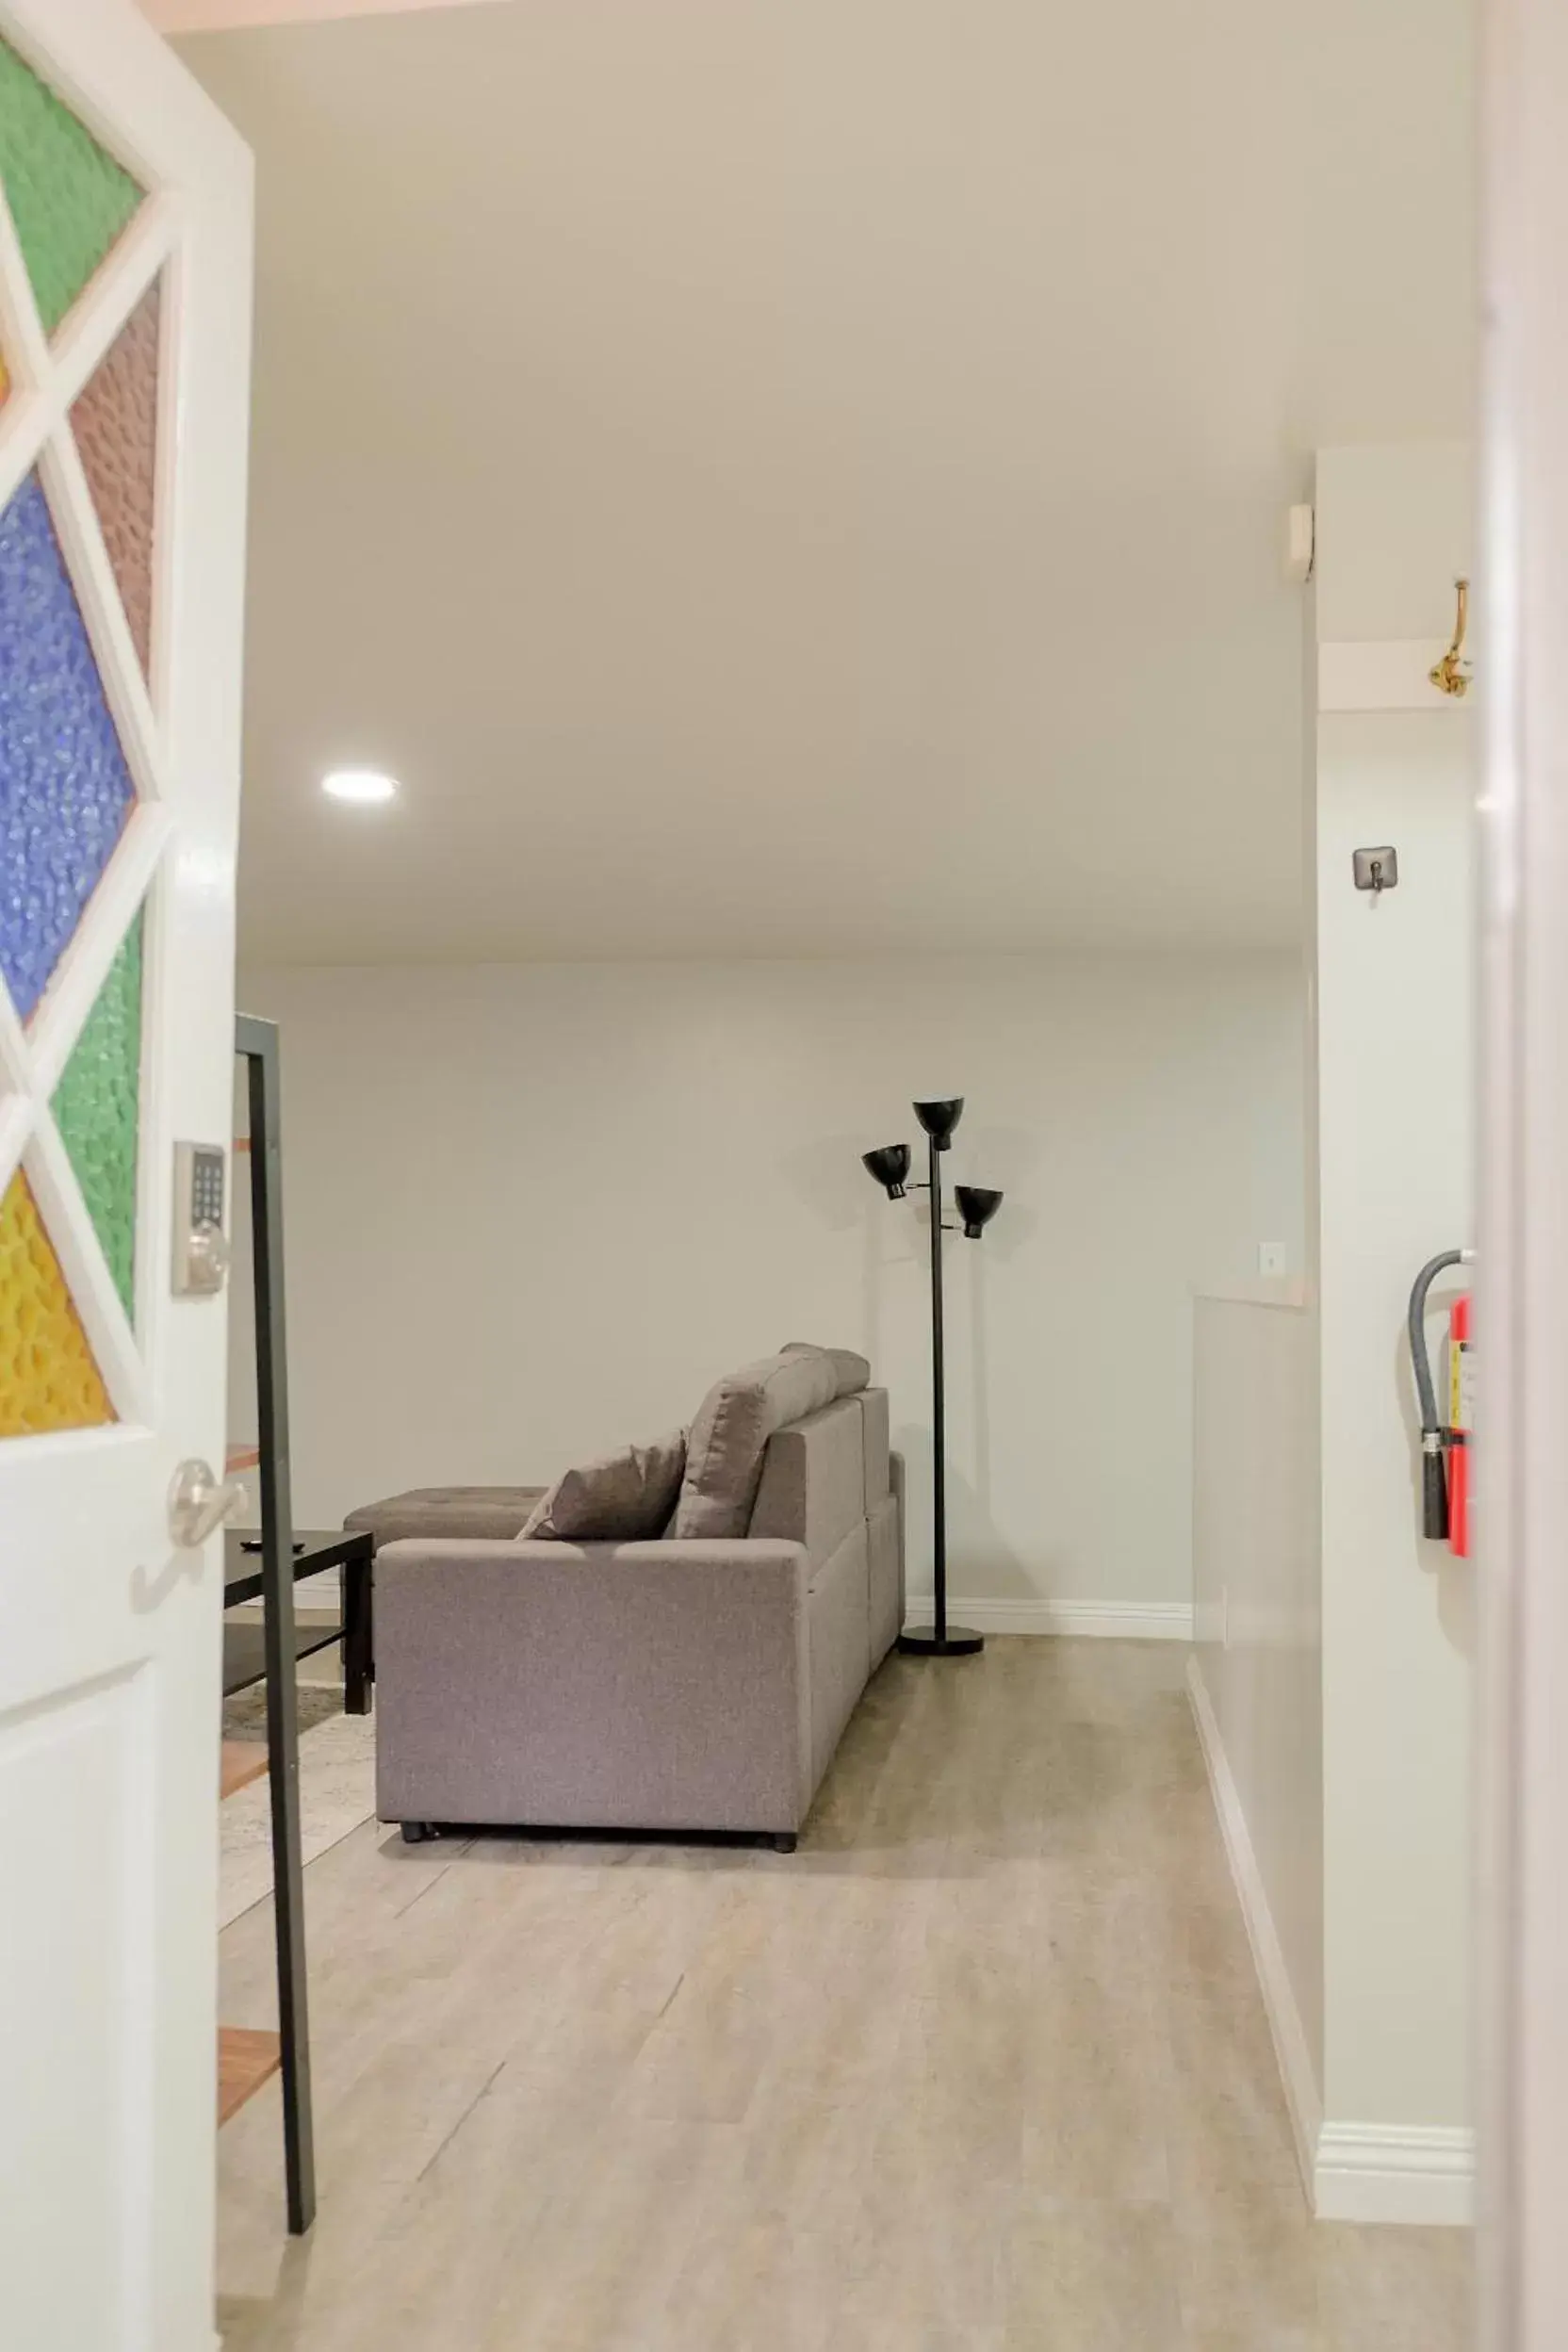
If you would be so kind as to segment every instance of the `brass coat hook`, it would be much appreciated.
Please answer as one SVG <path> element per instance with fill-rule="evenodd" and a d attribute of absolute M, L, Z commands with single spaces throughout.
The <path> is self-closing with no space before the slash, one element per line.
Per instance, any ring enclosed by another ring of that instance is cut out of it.
<path fill-rule="evenodd" d="M 1468 693 L 1472 678 L 1472 664 L 1463 658 L 1468 618 L 1469 581 L 1466 577 L 1456 580 L 1457 610 L 1455 631 L 1449 648 L 1429 673 L 1430 683 L 1445 694 L 1462 699 Z"/>

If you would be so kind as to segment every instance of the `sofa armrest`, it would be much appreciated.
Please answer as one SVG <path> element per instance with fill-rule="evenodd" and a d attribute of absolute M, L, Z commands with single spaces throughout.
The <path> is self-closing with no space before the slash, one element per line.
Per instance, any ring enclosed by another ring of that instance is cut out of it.
<path fill-rule="evenodd" d="M 806 1552 L 800 1544 L 743 1539 L 587 1545 L 450 1540 L 393 1542 L 378 1553 L 375 1571 L 379 1809 L 382 1819 L 785 1832 L 797 1828 L 808 1803 L 810 1742 Z"/>

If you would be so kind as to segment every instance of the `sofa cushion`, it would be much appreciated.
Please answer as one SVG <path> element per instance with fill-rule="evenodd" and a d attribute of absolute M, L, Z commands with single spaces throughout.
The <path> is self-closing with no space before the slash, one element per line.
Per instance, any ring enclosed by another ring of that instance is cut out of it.
<path fill-rule="evenodd" d="M 874 1670 L 890 1649 L 902 1629 L 905 1605 L 903 1560 L 897 1498 L 890 1493 L 868 1519 L 868 1589 L 870 1648 L 870 1667 Z"/>
<path fill-rule="evenodd" d="M 768 1442 L 749 1527 L 751 1537 L 798 1542 L 806 1545 L 813 1571 L 826 1561 L 851 1531 L 865 1519 L 863 1396 L 851 1394 L 776 1431 Z"/>
<path fill-rule="evenodd" d="M 871 1670 L 868 1586 L 868 1527 L 862 1520 L 813 1578 L 808 1599 L 811 1729 L 811 1777 L 813 1788 L 821 1782 Z"/>
<path fill-rule="evenodd" d="M 747 1533 L 768 1441 L 775 1430 L 831 1402 L 836 1395 L 838 1374 L 823 1350 L 803 1350 L 754 1362 L 718 1381 L 706 1397 L 690 1431 L 684 1476 L 669 1533 L 676 1540 L 733 1538 Z"/>
<path fill-rule="evenodd" d="M 865 1511 L 869 1518 L 890 1493 L 890 1399 L 886 1389 L 867 1388 L 858 1399 L 862 1415 L 864 1437 Z"/>
<path fill-rule="evenodd" d="M 356 1509 L 343 1521 L 346 1531 L 370 1531 L 376 1549 L 394 1541 L 445 1538 L 514 1541 L 546 1490 L 541 1487 L 448 1486 L 407 1491 Z"/>
<path fill-rule="evenodd" d="M 835 1396 L 841 1397 L 860 1392 L 869 1386 L 871 1376 L 870 1361 L 854 1351 L 837 1348 L 821 1348 L 810 1343 L 788 1342 L 780 1351 L 780 1355 L 819 1354 L 826 1357 L 835 1368 Z"/>
<path fill-rule="evenodd" d="M 566 1471 L 542 1498 L 521 1530 L 522 1539 L 590 1543 L 636 1542 L 662 1535 L 678 1497 L 686 1460 L 687 1433 L 683 1429 L 644 1445 L 631 1444 Z"/>

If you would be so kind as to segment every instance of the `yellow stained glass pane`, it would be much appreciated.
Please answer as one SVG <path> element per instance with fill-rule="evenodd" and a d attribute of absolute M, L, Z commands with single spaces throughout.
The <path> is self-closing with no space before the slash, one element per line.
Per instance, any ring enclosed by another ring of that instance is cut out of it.
<path fill-rule="evenodd" d="M 24 1174 L 18 1170 L 0 1202 L 0 1437 L 104 1425 L 117 1418 Z"/>

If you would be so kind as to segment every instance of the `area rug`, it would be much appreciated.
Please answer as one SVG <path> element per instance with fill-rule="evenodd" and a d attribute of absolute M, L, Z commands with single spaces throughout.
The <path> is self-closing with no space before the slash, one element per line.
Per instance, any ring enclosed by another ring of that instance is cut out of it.
<path fill-rule="evenodd" d="M 298 1690 L 301 1827 L 303 1862 L 309 1864 L 374 1814 L 374 1717 L 343 1714 L 341 1690 L 302 1683 Z M 225 1801 L 220 1811 L 220 1926 L 225 1926 L 271 1894 L 272 1877 L 269 1781 L 264 1775 Z M 224 1702 L 223 1737 L 235 1740 L 266 1740 L 265 1687 L 259 1684 Z"/>

